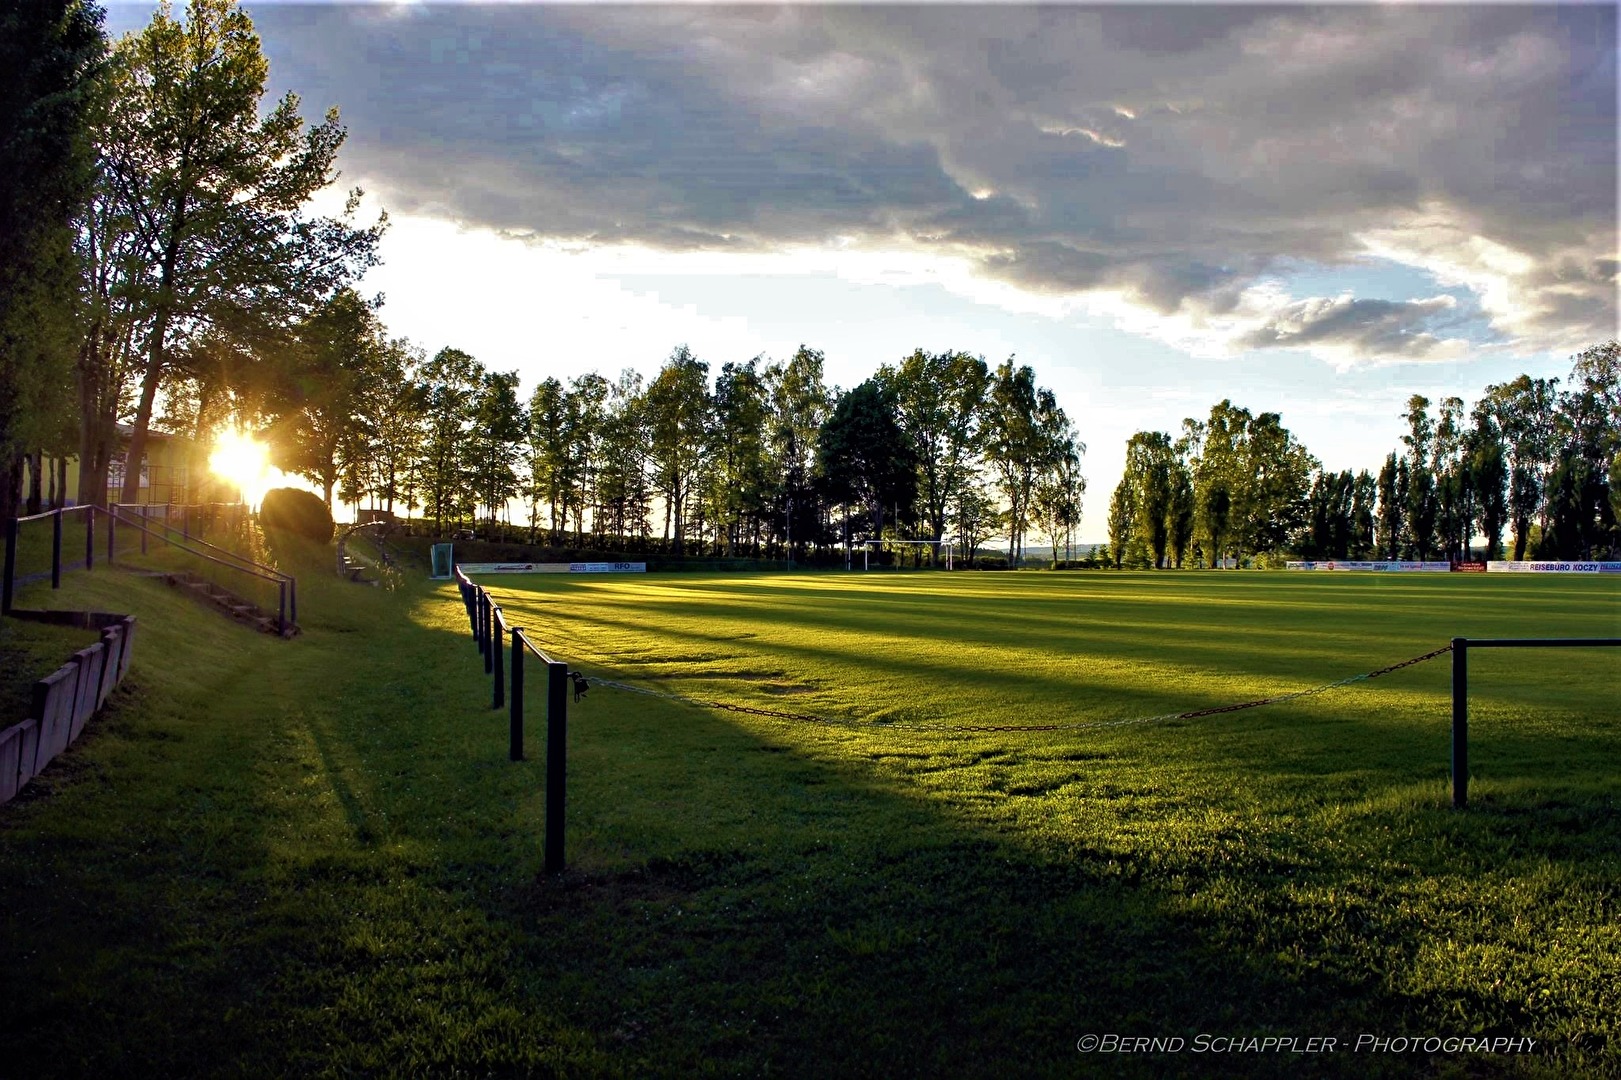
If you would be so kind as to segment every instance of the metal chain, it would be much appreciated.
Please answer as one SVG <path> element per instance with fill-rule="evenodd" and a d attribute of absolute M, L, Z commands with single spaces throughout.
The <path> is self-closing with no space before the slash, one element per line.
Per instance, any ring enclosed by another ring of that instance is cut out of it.
<path fill-rule="evenodd" d="M 1320 694 L 1358 682 L 1370 680 L 1435 658 L 1453 650 L 1449 644 L 1424 654 L 1366 673 L 1356 675 L 1308 689 L 1226 706 L 1118 720 L 1036 725 L 954 725 L 934 723 L 890 724 L 783 711 L 704 699 L 674 692 L 657 690 L 595 676 L 591 680 L 594 685 L 720 710 L 828 726 L 874 728 L 897 731 L 935 731 L 961 733 L 1077 731 L 1138 725 L 1180 719 L 1191 719 L 1246 710 Z"/>

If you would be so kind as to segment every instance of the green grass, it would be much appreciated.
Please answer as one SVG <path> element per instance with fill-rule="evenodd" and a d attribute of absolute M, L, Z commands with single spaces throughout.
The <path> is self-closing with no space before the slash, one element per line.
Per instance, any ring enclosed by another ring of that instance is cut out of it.
<path fill-rule="evenodd" d="M 530 762 L 513 764 L 453 587 L 414 581 L 393 592 L 338 583 L 328 549 L 279 552 L 299 574 L 302 638 L 287 643 L 241 630 L 149 580 L 75 574 L 64 589 L 86 607 L 138 612 L 143 629 L 131 680 L 84 738 L 0 816 L 0 1034 L 17 1075 L 1179 1075 L 1606 1076 L 1621 1072 L 1617 693 L 1621 659 L 1613 649 L 1472 654 L 1472 809 L 1447 808 L 1447 659 L 1270 708 L 1193 720 L 1055 732 L 956 732 L 919 727 L 1098 723 L 1312 688 L 1471 635 L 1617 635 L 1621 622 L 1617 582 L 1527 578 L 1123 574 L 795 575 L 490 579 L 511 618 L 585 672 L 674 693 L 830 717 L 830 726 L 719 712 L 597 685 L 570 713 L 569 872 L 540 876 L 543 776 L 539 674 L 530 671 Z M 1081 1056 L 1079 1036 L 1126 1035 L 1515 1035 L 1540 1039 L 1546 1056 L 1253 1055 Z"/>

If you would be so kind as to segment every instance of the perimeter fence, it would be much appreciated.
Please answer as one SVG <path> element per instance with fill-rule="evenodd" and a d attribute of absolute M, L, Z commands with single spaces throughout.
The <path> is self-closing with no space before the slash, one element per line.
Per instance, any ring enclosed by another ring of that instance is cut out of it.
<path fill-rule="evenodd" d="M 546 667 L 546 750 L 545 765 L 544 870 L 548 873 L 560 872 L 565 866 L 565 840 L 567 729 L 568 702 L 572 684 L 573 699 L 579 701 L 589 687 L 585 677 L 537 647 L 522 627 L 512 626 L 487 590 L 473 583 L 458 566 L 452 571 L 469 619 L 472 635 L 492 684 L 491 709 L 509 708 L 509 760 L 524 761 L 525 691 L 525 660 L 530 654 Z M 510 663 L 503 663 L 503 649 L 510 638 Z"/>

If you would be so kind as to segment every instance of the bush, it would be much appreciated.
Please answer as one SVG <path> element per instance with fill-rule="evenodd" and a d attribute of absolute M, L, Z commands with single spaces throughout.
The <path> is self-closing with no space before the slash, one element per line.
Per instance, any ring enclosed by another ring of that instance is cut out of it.
<path fill-rule="evenodd" d="M 263 498 L 259 515 L 261 525 L 266 528 L 284 530 L 322 544 L 331 542 L 335 527 L 331 512 L 319 495 L 300 489 L 280 488 L 268 491 Z"/>

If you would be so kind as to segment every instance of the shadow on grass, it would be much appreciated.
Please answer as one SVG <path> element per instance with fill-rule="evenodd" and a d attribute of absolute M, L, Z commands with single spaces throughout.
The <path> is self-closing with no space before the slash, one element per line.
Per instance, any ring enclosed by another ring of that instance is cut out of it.
<path fill-rule="evenodd" d="M 1439 935 L 1494 931 L 1499 919 L 1408 903 L 1427 881 L 1448 890 L 1444 860 L 1503 865 L 1497 819 L 1454 829 L 1420 852 L 1374 835 L 1392 823 L 1419 836 L 1433 823 L 1420 798 L 1380 801 L 1381 783 L 1340 825 L 1290 791 L 1297 768 L 1252 741 L 1219 748 L 1215 764 L 1114 738 L 1086 749 L 995 737 L 898 746 L 886 738 L 740 722 L 670 703 L 594 693 L 571 713 L 570 871 L 539 878 L 543 773 L 538 762 L 506 763 L 505 714 L 488 709 L 488 686 L 453 589 L 416 587 L 392 602 L 315 588 L 304 640 L 255 646 L 237 668 L 242 699 L 214 718 L 189 715 L 212 699 L 206 684 L 175 693 L 130 723 L 161 723 L 164 709 L 187 714 L 177 746 L 121 772 L 107 793 L 81 784 L 62 801 L 126 821 L 121 833 L 84 832 L 72 857 L 38 853 L 74 834 L 72 824 L 33 813 L 18 844 L 2 828 L 6 1041 L 17 1067 L 55 1075 L 96 1071 L 212 1073 L 915 1076 L 1296 1074 L 1439 1074 L 1446 1060 L 1299 1056 L 1084 1058 L 1074 1048 L 1082 1034 L 1339 1036 L 1542 1031 L 1555 1011 L 1452 971 L 1430 983 L 1414 980 Z M 1587 898 L 1608 862 L 1583 847 L 1574 879 L 1524 869 L 1552 859 L 1549 811 L 1527 808 L 1530 823 L 1508 856 L 1508 878 L 1530 884 L 1504 912 L 1550 927 L 1536 906 L 1562 885 Z M 135 972 L 70 949 L 77 971 L 39 985 L 56 947 L 93 924 L 75 902 L 88 880 L 147 941 Z M 1563 810 L 1577 834 L 1605 835 L 1591 803 Z M 1577 1022 L 1603 1031 L 1605 997 L 1575 1002 Z M 1523 1062 L 1486 1059 L 1465 1063 L 1474 1074 L 1513 1073 Z M 538 756 L 540 688 L 530 686 L 530 748 Z M 1248 770 L 1257 795 L 1234 797 L 1232 776 Z M 344 644 L 383 624 L 390 631 L 364 648 Z M 402 616 L 408 603 L 423 604 L 427 626 Z"/>

